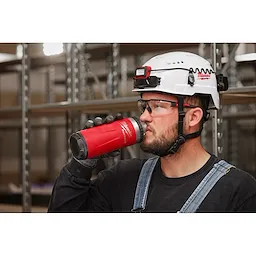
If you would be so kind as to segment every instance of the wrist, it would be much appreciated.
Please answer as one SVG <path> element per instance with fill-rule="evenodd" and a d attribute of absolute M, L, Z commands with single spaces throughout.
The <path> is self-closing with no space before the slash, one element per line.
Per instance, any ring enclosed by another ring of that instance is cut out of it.
<path fill-rule="evenodd" d="M 67 163 L 66 167 L 70 173 L 74 176 L 78 178 L 90 179 L 92 175 L 92 171 L 94 170 L 97 164 L 97 160 L 96 159 L 78 160 L 72 157 L 72 159 Z"/>

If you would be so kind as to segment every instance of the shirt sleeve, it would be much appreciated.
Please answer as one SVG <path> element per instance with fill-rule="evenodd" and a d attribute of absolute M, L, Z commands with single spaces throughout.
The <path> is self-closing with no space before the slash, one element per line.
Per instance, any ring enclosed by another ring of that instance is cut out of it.
<path fill-rule="evenodd" d="M 236 211 L 237 212 L 252 213 L 256 213 L 256 193 L 250 197 L 240 205 L 238 207 Z"/>
<path fill-rule="evenodd" d="M 90 180 L 93 171 L 81 165 L 72 159 L 68 164 L 63 167 L 61 171 L 54 184 L 48 208 L 48 212 L 112 212 L 111 193 L 111 189 L 110 189 L 113 185 L 115 166 L 103 171 L 98 174 L 96 179 Z"/>
<path fill-rule="evenodd" d="M 237 206 L 235 210 L 235 212 L 239 212 L 256 213 L 256 179 L 248 173 L 244 172 L 243 178 L 241 178 L 240 185 L 237 189 L 235 194 L 240 198 L 237 201 Z"/>

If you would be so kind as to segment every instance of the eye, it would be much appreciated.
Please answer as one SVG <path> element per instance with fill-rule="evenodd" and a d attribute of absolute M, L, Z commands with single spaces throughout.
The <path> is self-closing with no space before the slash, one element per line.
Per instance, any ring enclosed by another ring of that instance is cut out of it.
<path fill-rule="evenodd" d="M 155 106 L 155 110 L 156 109 L 162 108 L 162 106 L 160 102 L 156 102 L 154 108 Z"/>
<path fill-rule="evenodd" d="M 153 101 L 152 100 L 151 105 L 152 110 L 157 111 L 161 111 L 163 108 L 163 104 L 159 101 Z"/>
<path fill-rule="evenodd" d="M 138 102 L 138 107 L 141 114 L 144 113 L 145 110 L 148 109 L 146 110 L 150 113 L 152 113 L 152 111 L 147 101 L 141 101 L 143 100 L 139 101 Z"/>

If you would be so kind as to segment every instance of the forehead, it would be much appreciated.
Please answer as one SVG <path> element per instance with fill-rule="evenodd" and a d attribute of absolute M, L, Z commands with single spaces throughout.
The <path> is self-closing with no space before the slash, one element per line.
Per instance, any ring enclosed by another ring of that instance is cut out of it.
<path fill-rule="evenodd" d="M 143 94 L 142 92 L 141 98 L 145 100 L 154 99 L 168 100 L 173 101 L 177 101 L 177 97 L 175 97 L 175 96 L 171 94 L 167 94 L 154 92 L 144 92 Z"/>

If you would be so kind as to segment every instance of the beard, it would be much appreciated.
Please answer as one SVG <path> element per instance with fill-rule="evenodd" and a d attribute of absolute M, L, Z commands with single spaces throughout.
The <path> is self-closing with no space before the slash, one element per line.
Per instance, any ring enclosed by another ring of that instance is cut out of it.
<path fill-rule="evenodd" d="M 168 130 L 167 131 L 165 134 L 163 134 L 157 138 L 153 139 L 155 140 L 150 143 L 147 143 L 144 141 L 141 142 L 140 147 L 142 151 L 156 155 L 160 156 L 164 156 L 170 154 L 169 151 L 176 139 L 178 135 L 178 125 L 176 124 Z M 154 136 L 154 131 L 153 134 Z"/>

